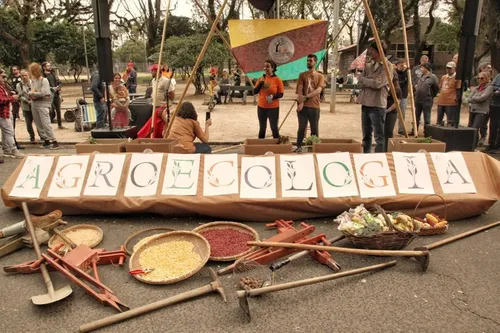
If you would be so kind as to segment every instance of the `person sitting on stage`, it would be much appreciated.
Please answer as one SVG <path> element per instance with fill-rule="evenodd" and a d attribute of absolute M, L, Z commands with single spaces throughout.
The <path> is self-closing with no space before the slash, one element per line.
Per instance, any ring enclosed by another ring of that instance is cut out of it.
<path fill-rule="evenodd" d="M 209 128 L 212 124 L 210 119 L 205 122 L 205 131 L 202 130 L 199 122 L 198 121 L 198 115 L 192 103 L 190 102 L 183 102 L 180 106 L 175 119 L 172 119 L 173 123 L 169 134 L 167 138 L 170 139 L 177 139 L 179 144 L 181 145 L 186 153 L 211 153 L 211 149 L 208 144 L 209 136 Z M 196 143 L 192 142 L 198 137 L 203 143 Z"/>

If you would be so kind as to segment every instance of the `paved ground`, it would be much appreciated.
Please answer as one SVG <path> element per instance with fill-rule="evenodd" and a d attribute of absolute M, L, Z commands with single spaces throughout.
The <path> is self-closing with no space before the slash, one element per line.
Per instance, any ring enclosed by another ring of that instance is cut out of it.
<path fill-rule="evenodd" d="M 399 259 L 397 266 L 377 273 L 361 275 L 267 295 L 249 300 L 253 318 L 252 323 L 246 323 L 231 288 L 231 279 L 228 275 L 221 278 L 230 293 L 227 305 L 223 303 L 221 297 L 215 294 L 173 306 L 102 330 L 106 332 L 136 333 L 141 332 L 454 332 L 500 332 L 500 307 L 497 299 L 500 294 L 500 267 L 498 258 L 500 254 L 500 227 L 441 248 L 433 250 L 428 271 L 423 274 L 415 260 Z M 73 295 L 65 300 L 47 307 L 37 307 L 31 303 L 30 297 L 47 292 L 40 275 L 20 275 L 10 276 L 0 273 L 1 298 L 0 313 L 0 332 L 76 332 L 81 324 L 114 314 L 116 310 L 102 305 L 73 285 Z M 150 286 L 137 281 L 128 274 L 126 268 L 107 266 L 100 268 L 100 277 L 121 300 L 133 308 L 196 288 L 210 282 L 205 270 L 187 280 L 170 286 Z M 165 226 L 188 231 L 210 219 L 198 218 L 177 219 L 144 214 L 133 216 L 68 216 L 64 218 L 71 224 L 90 223 L 100 227 L 106 232 L 101 246 L 110 250 L 118 248 L 132 232 L 155 226 Z M 332 273 L 329 269 L 306 257 L 278 271 L 278 282 L 292 281 Z M 451 223 L 449 236 L 498 220 L 500 216 L 500 207 L 497 203 L 486 215 Z M 388 261 L 384 258 L 347 255 L 334 255 L 345 270 Z M 27 248 L 0 259 L 0 267 L 35 259 L 34 251 Z M 0 207 L 0 228 L 22 220 L 21 211 Z M 330 219 L 307 220 L 330 238 L 340 234 Z M 19 163 L 13 159 L 0 166 L 0 186 Z M 447 236 L 433 236 L 415 240 L 409 248 L 430 243 Z M 261 223 L 249 223 L 264 239 L 272 235 L 275 231 L 265 230 Z M 68 283 L 54 272 L 52 276 L 57 289 Z M 209 262 L 208 267 L 220 268 L 224 266 Z M 339 245 L 348 246 L 347 241 L 340 241 Z M 60 152 L 73 152 L 69 149 Z"/>

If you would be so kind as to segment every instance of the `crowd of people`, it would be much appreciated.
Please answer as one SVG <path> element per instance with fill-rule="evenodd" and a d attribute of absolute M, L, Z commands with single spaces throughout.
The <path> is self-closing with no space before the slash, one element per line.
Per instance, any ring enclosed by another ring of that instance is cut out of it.
<path fill-rule="evenodd" d="M 403 122 L 399 120 L 395 102 L 389 88 L 389 81 L 393 84 L 404 122 L 408 103 L 409 84 L 413 87 L 417 130 L 423 120 L 424 125 L 431 124 L 431 112 L 435 99 L 437 105 L 436 126 L 454 126 L 458 110 L 456 70 L 457 54 L 446 65 L 446 74 L 439 80 L 433 73 L 429 58 L 425 55 L 420 58 L 420 64 L 409 69 L 404 59 L 396 59 L 390 68 L 390 74 L 387 78 L 377 43 L 372 43 L 368 49 L 369 57 L 359 78 L 360 90 L 357 103 L 361 104 L 362 144 L 364 154 L 372 151 L 372 138 L 375 137 L 375 152 L 387 152 L 388 141 L 393 135 L 397 122 L 398 126 L 397 134 L 403 135 Z M 1 164 L 4 156 L 22 159 L 21 148 L 15 138 L 16 119 L 24 118 L 31 143 L 36 143 L 36 133 L 40 138 L 43 148 L 59 149 L 58 143 L 51 125 L 52 118 L 57 118 L 58 128 L 63 129 L 61 118 L 61 83 L 49 62 L 33 63 L 25 70 L 13 65 L 9 78 L 5 71 L 0 68 L 0 128 L 2 132 L 2 147 Z M 469 109 L 469 126 L 478 129 L 480 146 L 486 142 L 489 122 L 489 141 L 485 151 L 500 154 L 500 73 L 492 80 L 492 66 L 487 64 L 479 67 L 479 73 L 469 84 L 470 93 L 465 94 Z M 96 111 L 96 128 L 104 128 L 107 123 L 106 95 L 109 90 L 111 104 L 111 116 L 114 127 L 124 127 L 129 125 L 131 114 L 129 107 L 131 95 L 136 93 L 138 83 L 135 65 L 130 61 L 124 74 L 116 73 L 107 90 L 97 71 L 91 77 L 94 107 Z M 316 71 L 318 59 L 313 53 L 307 56 L 307 70 L 300 74 L 296 87 L 297 117 L 298 123 L 296 152 L 301 153 L 307 125 L 310 125 L 311 135 L 319 136 L 319 127 L 321 96 L 324 92 L 325 82 L 323 74 Z M 285 93 L 284 84 L 277 74 L 277 63 L 267 59 L 264 63 L 264 74 L 251 82 L 247 76 L 246 83 L 254 88 L 247 91 L 257 97 L 258 138 L 265 139 L 268 122 L 274 139 L 280 138 L 279 123 L 280 100 Z M 155 64 L 149 68 L 152 78 L 146 97 L 152 97 L 156 118 L 149 120 L 139 132 L 138 137 L 162 138 L 167 136 L 166 129 L 170 119 L 170 107 L 175 97 L 176 82 L 172 71 L 166 64 L 160 68 Z M 211 153 L 208 143 L 211 120 L 207 119 L 203 131 L 198 120 L 198 115 L 192 103 L 183 102 L 167 138 L 177 139 L 184 153 Z M 216 79 L 217 72 L 212 69 L 209 86 L 211 95 L 216 96 L 217 103 L 226 103 L 232 86 L 241 83 L 239 71 L 233 72 L 231 79 L 225 69 L 220 79 Z M 197 137 L 202 143 L 193 143 Z M 410 83 L 407 73 L 412 72 Z"/>
<path fill-rule="evenodd" d="M 31 144 L 37 144 L 36 135 L 37 133 L 43 148 L 52 149 L 60 149 L 50 122 L 56 117 L 59 129 L 63 129 L 61 117 L 60 89 L 61 83 L 50 64 L 45 62 L 41 64 L 35 63 L 30 64 L 28 69 L 21 69 L 17 66 L 11 67 L 10 75 L 4 70 L 0 68 L 0 127 L 2 134 L 2 154 L 0 154 L 0 163 L 4 162 L 3 157 L 23 158 L 24 155 L 19 150 L 25 149 L 17 143 L 15 136 L 16 120 L 24 119 Z"/>
<path fill-rule="evenodd" d="M 389 139 L 393 137 L 397 116 L 397 111 L 389 87 L 389 79 L 393 82 L 404 120 L 408 102 L 408 70 L 405 59 L 397 59 L 392 66 L 392 74 L 388 78 L 382 63 L 381 53 L 375 42 L 370 45 L 368 52 L 370 59 L 366 64 L 360 79 L 361 91 L 357 102 L 362 105 L 362 119 L 363 153 L 370 153 L 372 149 L 372 137 L 375 137 L 375 152 L 386 152 Z M 437 126 L 455 126 L 459 103 L 457 89 L 460 88 L 456 79 L 456 66 L 458 59 L 457 54 L 446 65 L 446 73 L 440 80 L 432 73 L 433 69 L 428 56 L 424 55 L 420 58 L 420 64 L 411 69 L 412 85 L 414 93 L 414 102 L 417 130 L 423 118 L 424 125 L 431 125 L 431 111 L 437 95 Z M 486 64 L 479 69 L 479 74 L 471 80 L 465 100 L 469 106 L 469 121 L 468 126 L 478 130 L 480 140 L 477 145 L 483 145 L 487 137 L 488 121 L 490 134 L 488 145 L 484 152 L 495 153 L 500 153 L 500 73 L 492 80 L 492 65 Z M 403 123 L 399 121 L 398 134 L 403 135 Z M 388 52 L 383 42 L 384 53 Z M 409 135 L 414 135 L 412 130 Z"/>

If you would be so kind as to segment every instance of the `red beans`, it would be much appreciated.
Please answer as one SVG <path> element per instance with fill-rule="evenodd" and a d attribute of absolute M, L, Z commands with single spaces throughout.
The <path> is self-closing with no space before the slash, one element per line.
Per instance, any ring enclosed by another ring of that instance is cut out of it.
<path fill-rule="evenodd" d="M 200 234 L 207 239 L 211 247 L 211 257 L 226 257 L 238 255 L 246 251 L 250 248 L 247 244 L 248 241 L 254 240 L 254 236 L 250 234 L 242 232 L 229 228 L 223 228 L 219 229 L 216 229 L 201 231 Z"/>

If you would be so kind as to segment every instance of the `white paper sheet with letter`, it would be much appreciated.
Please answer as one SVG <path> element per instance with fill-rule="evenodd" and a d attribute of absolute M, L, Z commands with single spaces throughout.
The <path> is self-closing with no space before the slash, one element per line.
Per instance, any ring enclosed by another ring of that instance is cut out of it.
<path fill-rule="evenodd" d="M 390 170 L 385 153 L 377 153 L 373 154 L 353 154 L 353 158 L 354 158 L 359 189 L 361 198 L 371 198 L 378 197 L 395 196 L 396 194 Z"/>

